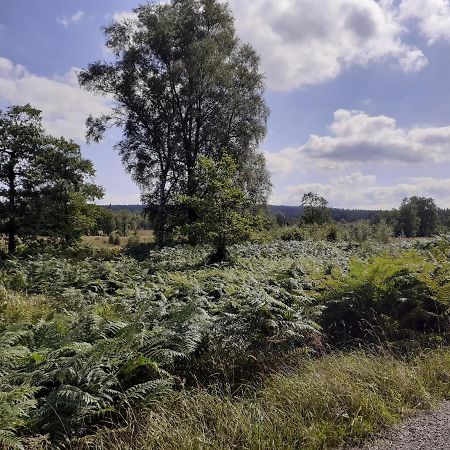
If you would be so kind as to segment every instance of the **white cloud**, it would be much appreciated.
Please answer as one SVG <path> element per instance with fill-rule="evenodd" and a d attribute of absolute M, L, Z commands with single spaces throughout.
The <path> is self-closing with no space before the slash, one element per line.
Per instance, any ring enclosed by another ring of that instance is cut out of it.
<path fill-rule="evenodd" d="M 120 12 L 116 12 L 114 15 L 113 13 L 113 20 L 116 22 L 120 22 L 132 20 L 135 20 L 137 17 L 135 13 L 131 11 L 124 11 Z"/>
<path fill-rule="evenodd" d="M 430 45 L 439 40 L 445 40 L 450 41 L 450 4 L 448 0 L 402 0 L 399 9 L 399 19 L 405 21 L 409 19 L 413 19 L 417 21 L 418 28 L 420 32 L 428 41 Z"/>
<path fill-rule="evenodd" d="M 62 25 L 66 28 L 67 28 L 72 24 L 77 23 L 85 16 L 85 12 L 84 12 L 80 10 L 78 11 L 68 18 L 65 16 L 56 19 L 57 23 Z"/>
<path fill-rule="evenodd" d="M 276 153 L 266 153 L 267 160 L 273 175 L 280 177 L 297 172 L 304 172 L 311 169 L 322 170 L 334 170 L 352 165 L 396 163 L 407 164 L 430 162 L 439 163 L 450 160 L 450 126 L 440 127 L 423 127 L 403 128 L 399 127 L 394 119 L 385 115 L 371 116 L 362 111 L 341 109 L 334 112 L 334 121 L 329 127 L 330 135 L 323 136 L 311 135 L 305 144 L 297 147 L 288 147 Z"/>
<path fill-rule="evenodd" d="M 333 179 L 326 183 L 309 183 L 287 186 L 282 192 L 276 193 L 270 201 L 275 204 L 288 204 L 295 205 L 300 203 L 301 196 L 305 193 L 311 191 L 323 196 L 328 200 L 331 206 L 336 207 L 368 209 L 390 209 L 399 206 L 403 198 L 415 195 L 435 198 L 439 207 L 450 207 L 450 178 L 439 179 L 428 177 L 417 177 L 405 178 L 394 184 L 388 185 L 376 185 L 376 177 L 358 172 L 347 176 Z"/>
<path fill-rule="evenodd" d="M 0 97 L 3 101 L 13 104 L 22 104 L 29 103 L 43 111 L 44 123 L 49 132 L 57 136 L 63 136 L 77 140 L 84 140 L 85 130 L 85 120 L 90 114 L 97 116 L 108 111 L 108 100 L 94 95 L 81 89 L 78 85 L 76 74 L 78 69 L 73 68 L 64 75 L 51 78 L 36 75 L 29 72 L 25 67 L 15 64 L 8 59 L 0 57 Z"/>
<path fill-rule="evenodd" d="M 376 177 L 372 175 L 364 175 L 359 171 L 351 174 L 333 178 L 331 180 L 331 184 L 335 186 L 350 186 L 355 188 L 363 186 L 367 186 L 372 185 L 376 182 Z"/>
<path fill-rule="evenodd" d="M 393 60 L 399 68 L 406 72 L 420 70 L 427 62 L 426 57 L 419 49 L 404 42 L 402 37 L 406 30 L 399 18 L 394 2 L 390 0 L 281 0 L 274 1 L 262 0 L 244 1 L 240 0 L 231 0 L 231 5 L 235 15 L 238 32 L 243 41 L 250 42 L 261 55 L 270 88 L 278 90 L 290 90 L 301 87 L 320 83 L 334 79 L 346 69 L 352 66 L 363 66 Z"/>
<path fill-rule="evenodd" d="M 438 162 L 450 160 L 450 126 L 424 128 L 418 127 L 406 129 L 397 126 L 395 119 L 384 115 L 376 116 L 370 116 L 363 111 L 347 110 L 342 110 L 335 111 L 333 124 L 329 128 L 332 133 L 332 136 L 322 136 L 312 135 L 302 151 L 311 157 L 350 162 L 366 162 L 371 161 L 378 162 L 393 161 L 409 163 L 429 161 Z"/>

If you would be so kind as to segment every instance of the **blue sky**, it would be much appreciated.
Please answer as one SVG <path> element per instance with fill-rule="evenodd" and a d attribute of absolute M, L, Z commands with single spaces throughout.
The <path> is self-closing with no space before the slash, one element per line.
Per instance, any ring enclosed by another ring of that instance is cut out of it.
<path fill-rule="evenodd" d="M 274 186 L 271 203 L 297 205 L 304 192 L 315 191 L 325 196 L 335 207 L 390 208 L 398 205 L 403 197 L 413 195 L 433 196 L 441 207 L 450 207 L 450 0 L 229 0 L 236 18 L 237 30 L 243 41 L 251 43 L 260 54 L 267 84 L 266 99 L 272 111 L 267 138 L 260 148 L 266 155 Z M 113 146 L 120 136 L 119 131 L 111 132 L 103 143 L 87 146 L 84 141 L 84 121 L 89 114 L 99 114 L 109 108 L 106 100 L 81 90 L 76 83 L 76 72 L 95 60 L 107 58 L 101 27 L 128 14 L 140 2 L 132 0 L 87 1 L 45 0 L 16 0 L 0 2 L 0 106 L 29 102 L 43 110 L 46 125 L 50 132 L 72 138 L 82 145 L 84 155 L 93 160 L 97 170 L 97 182 L 106 188 L 105 203 L 136 203 L 139 199 L 138 189 L 125 172 Z"/>

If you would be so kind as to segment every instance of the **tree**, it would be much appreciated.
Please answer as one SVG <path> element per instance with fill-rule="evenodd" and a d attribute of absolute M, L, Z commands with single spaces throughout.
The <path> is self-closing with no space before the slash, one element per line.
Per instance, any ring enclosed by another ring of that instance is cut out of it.
<path fill-rule="evenodd" d="M 310 192 L 302 196 L 303 221 L 307 224 L 322 224 L 330 221 L 331 218 L 327 200 L 319 195 Z"/>
<path fill-rule="evenodd" d="M 90 117 L 87 122 L 89 139 L 100 140 L 108 126 L 120 126 L 123 131 L 123 138 L 116 146 L 126 167 L 140 187 L 148 210 L 155 219 L 156 239 L 161 243 L 165 238 L 169 212 L 180 195 L 196 196 L 198 189 L 195 174 L 195 167 L 200 156 L 218 161 L 225 150 L 234 157 L 239 171 L 245 176 L 240 177 L 241 186 L 252 201 L 265 203 L 270 189 L 270 182 L 263 155 L 257 153 L 257 147 L 266 134 L 266 124 L 269 112 L 263 97 L 264 83 L 259 57 L 249 45 L 242 45 L 236 36 L 233 17 L 228 6 L 219 0 L 175 0 L 166 4 L 148 4 L 135 9 L 135 18 L 112 24 L 105 28 L 106 45 L 115 56 L 114 62 L 96 62 L 80 73 L 79 82 L 86 89 L 115 98 L 115 107 L 111 113 L 97 118 Z M 194 212 L 188 208 L 188 221 L 196 220 Z"/>
<path fill-rule="evenodd" d="M 62 238 L 68 241 L 75 239 L 88 227 L 92 224 L 92 208 L 85 202 L 102 197 L 102 190 L 94 184 L 85 180 L 95 174 L 91 161 L 82 158 L 79 146 L 63 138 L 55 139 L 44 132 L 42 125 L 41 112 L 29 105 L 10 107 L 0 113 L 0 230 L 8 236 L 8 253 L 15 253 L 17 238 L 45 237 Z"/>
<path fill-rule="evenodd" d="M 222 261 L 228 258 L 227 249 L 228 244 L 236 243 L 248 238 L 252 229 L 258 224 L 260 217 L 251 210 L 251 203 L 247 194 L 239 185 L 239 174 L 237 165 L 232 156 L 228 154 L 224 154 L 220 161 L 215 161 L 211 158 L 201 157 L 197 163 L 196 180 L 199 189 L 196 195 L 180 197 L 180 202 L 193 209 L 197 218 L 195 222 L 184 226 L 182 231 L 189 236 L 193 235 L 200 241 L 214 244 L 215 251 L 212 257 L 212 261 Z"/>
<path fill-rule="evenodd" d="M 427 237 L 437 233 L 439 224 L 439 218 L 438 209 L 433 199 L 429 198 L 413 196 L 413 197 L 404 199 L 399 209 L 396 227 L 397 236 L 402 234 L 408 237 Z"/>

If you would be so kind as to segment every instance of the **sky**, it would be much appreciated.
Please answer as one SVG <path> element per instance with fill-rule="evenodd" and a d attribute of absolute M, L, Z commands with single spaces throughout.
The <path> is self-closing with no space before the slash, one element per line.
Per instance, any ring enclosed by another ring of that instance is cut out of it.
<path fill-rule="evenodd" d="M 376 209 L 388 209 L 398 206 L 403 198 L 414 195 L 433 197 L 439 207 L 450 207 L 450 0 L 230 0 L 238 34 L 243 42 L 250 43 L 260 54 L 266 81 L 266 99 L 271 111 L 267 136 L 260 149 L 266 156 L 273 183 L 272 204 L 298 205 L 304 192 L 313 191 L 325 196 L 333 207 Z M 120 137 L 120 130 L 112 130 L 100 144 L 85 144 L 85 120 L 91 114 L 95 116 L 108 111 L 108 100 L 78 88 L 76 73 L 92 62 L 110 57 L 104 45 L 103 26 L 127 16 L 140 2 L 136 0 L 2 0 L 0 4 L 0 108 L 13 104 L 30 103 L 43 111 L 45 125 L 49 132 L 72 139 L 81 145 L 84 156 L 93 161 L 97 171 L 96 181 L 105 188 L 106 194 L 101 203 L 124 204 L 139 203 L 139 190 L 125 171 L 113 147 Z"/>

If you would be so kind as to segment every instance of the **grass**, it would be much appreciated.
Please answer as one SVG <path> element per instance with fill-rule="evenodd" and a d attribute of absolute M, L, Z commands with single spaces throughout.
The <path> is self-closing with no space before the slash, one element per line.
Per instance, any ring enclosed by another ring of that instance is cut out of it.
<path fill-rule="evenodd" d="M 410 361 L 396 359 L 390 356 L 377 356 L 360 353 L 332 355 L 302 363 L 297 369 L 274 376 L 265 382 L 264 386 L 244 399 L 235 399 L 222 393 L 215 394 L 204 390 L 193 390 L 174 394 L 161 406 L 148 412 L 144 411 L 136 415 L 130 414 L 125 427 L 116 431 L 106 430 L 85 439 L 73 448 L 81 450 L 126 450 L 149 449 L 179 450 L 222 449 L 329 449 L 360 442 L 368 436 L 384 427 L 395 423 L 405 416 L 420 410 L 429 408 L 436 402 L 450 396 L 450 349 L 430 351 Z"/>
<path fill-rule="evenodd" d="M 82 236 L 82 242 L 96 248 L 111 249 L 116 248 L 123 248 L 127 245 L 128 241 L 132 235 L 128 236 L 120 237 L 120 245 L 114 245 L 109 243 L 108 236 Z M 154 238 L 154 234 L 153 230 L 138 230 L 136 234 L 142 242 L 153 242 Z"/>

